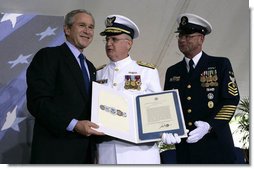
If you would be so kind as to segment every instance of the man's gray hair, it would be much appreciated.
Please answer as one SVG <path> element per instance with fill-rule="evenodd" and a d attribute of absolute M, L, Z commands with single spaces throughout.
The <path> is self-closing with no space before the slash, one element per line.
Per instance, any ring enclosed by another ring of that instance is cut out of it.
<path fill-rule="evenodd" d="M 80 13 L 84 13 L 91 16 L 93 20 L 94 24 L 95 22 L 93 15 L 91 13 L 84 9 L 77 9 L 75 10 L 74 10 L 70 12 L 67 14 L 66 15 L 64 20 L 64 24 L 69 27 L 72 26 L 74 21 L 73 18 L 76 14 Z"/>

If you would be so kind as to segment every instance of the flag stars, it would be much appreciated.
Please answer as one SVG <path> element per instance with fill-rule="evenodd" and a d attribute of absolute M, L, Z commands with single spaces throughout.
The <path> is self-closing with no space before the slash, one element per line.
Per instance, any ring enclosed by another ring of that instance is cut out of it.
<path fill-rule="evenodd" d="M 2 22 L 10 20 L 11 24 L 12 24 L 12 28 L 14 28 L 16 24 L 17 20 L 17 17 L 21 16 L 22 14 L 9 13 L 5 13 L 0 22 Z"/>
<path fill-rule="evenodd" d="M 32 54 L 28 55 L 25 55 L 25 57 L 22 53 L 21 56 L 20 54 L 16 60 L 9 61 L 8 63 L 11 64 L 11 68 L 15 67 L 17 64 L 21 64 L 26 63 L 26 64 L 30 63 L 26 60 L 31 56 L 32 56 Z"/>
<path fill-rule="evenodd" d="M 39 41 L 43 39 L 48 36 L 55 35 L 55 30 L 56 32 L 57 28 L 51 28 L 50 26 L 43 32 L 35 34 L 38 36 L 41 36 L 39 40 Z"/>
<path fill-rule="evenodd" d="M 22 118 L 17 117 L 17 106 L 11 111 L 7 112 L 7 116 L 5 122 L 2 127 L 1 130 L 1 131 L 6 130 L 10 128 L 11 128 L 16 131 L 18 132 L 20 131 L 19 127 L 19 123 L 26 119 L 26 117 L 20 117 Z"/>

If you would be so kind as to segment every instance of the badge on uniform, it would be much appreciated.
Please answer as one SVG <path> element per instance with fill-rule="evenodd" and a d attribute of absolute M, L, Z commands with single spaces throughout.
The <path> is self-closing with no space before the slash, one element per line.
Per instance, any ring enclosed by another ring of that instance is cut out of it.
<path fill-rule="evenodd" d="M 209 101 L 208 104 L 208 108 L 210 108 L 210 109 L 214 107 L 214 102 L 213 101 Z"/>
<path fill-rule="evenodd" d="M 140 75 L 125 75 L 125 84 L 124 88 L 128 90 L 128 89 L 137 90 L 141 90 L 141 79 Z"/>
<path fill-rule="evenodd" d="M 180 81 L 180 76 L 174 76 L 170 78 L 169 81 L 172 82 L 176 81 Z"/>
<path fill-rule="evenodd" d="M 230 82 L 228 84 L 228 90 L 229 94 L 234 95 L 232 96 L 237 96 L 238 95 L 238 91 L 237 86 L 235 82 L 236 82 L 234 75 L 234 73 L 230 71 L 229 74 Z"/>

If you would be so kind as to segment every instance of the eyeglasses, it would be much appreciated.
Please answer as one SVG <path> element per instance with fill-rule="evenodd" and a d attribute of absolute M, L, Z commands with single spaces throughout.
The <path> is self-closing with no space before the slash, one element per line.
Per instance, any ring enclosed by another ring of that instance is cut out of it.
<path fill-rule="evenodd" d="M 103 39 L 103 41 L 105 44 L 109 42 L 116 43 L 120 41 L 121 40 L 130 40 L 125 38 L 120 39 L 120 38 L 111 37 L 109 38 Z"/>
<path fill-rule="evenodd" d="M 195 37 L 199 36 L 203 36 L 200 34 L 192 35 L 184 34 L 182 35 L 180 34 L 175 37 L 179 40 L 183 40 L 184 39 L 188 41 Z"/>

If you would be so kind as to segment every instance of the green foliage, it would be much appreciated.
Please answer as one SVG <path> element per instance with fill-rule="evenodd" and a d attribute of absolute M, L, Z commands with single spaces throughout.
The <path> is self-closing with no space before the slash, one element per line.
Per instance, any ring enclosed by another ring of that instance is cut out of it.
<path fill-rule="evenodd" d="M 159 149 L 160 147 L 160 152 L 166 151 L 167 150 L 171 150 L 175 149 L 175 145 L 169 145 L 165 144 L 161 141 L 159 142 L 157 142 Z"/>
<path fill-rule="evenodd" d="M 234 117 L 238 124 L 238 126 L 234 133 L 241 133 L 243 135 L 241 139 L 240 138 L 240 142 L 242 142 L 244 147 L 247 149 L 249 148 L 249 115 L 249 98 L 245 98 L 241 99 L 239 104 L 237 108 L 241 111 L 234 116 L 236 117 Z"/>

